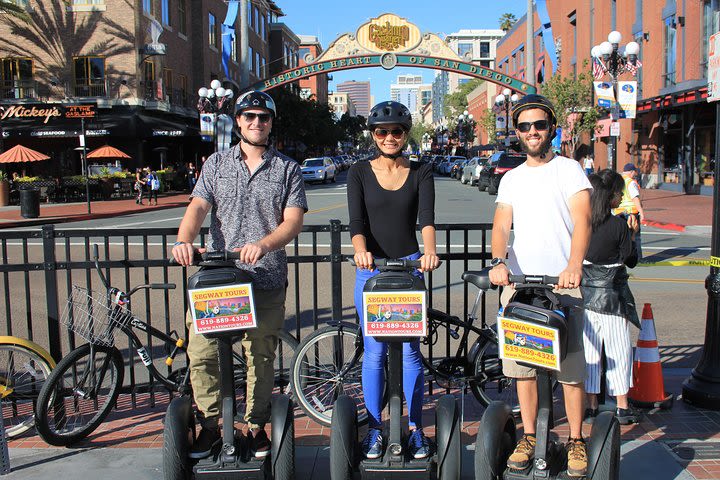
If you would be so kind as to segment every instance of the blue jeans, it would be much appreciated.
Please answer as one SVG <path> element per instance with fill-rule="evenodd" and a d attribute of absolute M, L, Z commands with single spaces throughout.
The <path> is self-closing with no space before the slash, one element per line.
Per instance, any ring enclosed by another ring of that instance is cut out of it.
<path fill-rule="evenodd" d="M 382 424 L 381 413 L 385 379 L 384 361 L 387 355 L 388 344 L 366 336 L 363 327 L 364 353 L 362 372 L 362 384 L 364 397 L 369 419 L 369 428 L 380 428 Z M 409 426 L 422 428 L 422 406 L 424 382 L 424 368 L 422 362 L 420 350 L 420 339 L 403 343 L 403 386 L 409 414 Z M 377 269 L 371 272 L 365 269 L 356 269 L 356 279 L 354 293 L 355 306 L 362 323 L 363 291 L 367 280 L 380 273 Z M 415 260 L 421 257 L 419 252 L 402 258 Z M 422 273 L 415 271 L 416 275 L 422 277 Z"/>

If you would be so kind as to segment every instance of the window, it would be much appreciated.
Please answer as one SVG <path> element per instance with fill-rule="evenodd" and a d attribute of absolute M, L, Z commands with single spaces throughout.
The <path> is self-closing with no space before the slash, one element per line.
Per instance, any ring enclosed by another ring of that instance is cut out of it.
<path fill-rule="evenodd" d="M 254 72 L 255 70 L 254 64 L 255 60 L 254 51 L 253 49 L 250 45 L 248 48 L 248 57 L 247 61 L 248 65 L 247 67 L 250 72 Z"/>
<path fill-rule="evenodd" d="M 663 69 L 664 87 L 670 87 L 676 85 L 676 79 L 675 75 L 676 71 L 676 28 L 674 16 L 672 16 L 665 19 L 664 30 L 664 41 L 663 52 L 664 64 Z"/>
<path fill-rule="evenodd" d="M 178 89 L 179 97 L 177 103 L 183 106 L 186 106 L 187 96 L 187 76 L 180 74 L 182 75 L 178 75 L 178 84 L 179 88 Z"/>
<path fill-rule="evenodd" d="M 305 62 L 305 57 L 309 54 L 311 53 L 310 48 L 305 47 L 301 47 L 299 50 L 299 58 L 304 60 Z"/>
<path fill-rule="evenodd" d="M 174 100 L 173 89 L 173 83 L 172 70 L 165 68 L 163 71 L 163 81 L 164 99 L 171 102 Z"/>
<path fill-rule="evenodd" d="M 236 63 L 238 59 L 237 54 L 237 34 L 233 34 L 232 36 L 231 45 L 231 56 L 230 54 L 231 59 Z"/>
<path fill-rule="evenodd" d="M 145 90 L 146 98 L 155 98 L 155 68 L 154 63 L 150 60 L 145 60 L 143 63 L 143 75 Z"/>
<path fill-rule="evenodd" d="M 256 71 L 255 69 L 256 76 L 260 77 L 261 76 L 260 71 L 261 73 L 262 58 L 259 52 L 256 52 Z"/>
<path fill-rule="evenodd" d="M 4 1 L 4 2 L 13 4 L 19 7 L 24 8 L 28 6 L 28 0 L 0 0 L 0 1 Z"/>
<path fill-rule="evenodd" d="M 469 53 L 472 59 L 473 51 L 473 44 L 471 43 L 458 43 L 458 55 L 462 58 L 464 58 L 465 54 L 469 52 Z"/>
<path fill-rule="evenodd" d="M 216 17 L 211 13 L 209 13 L 208 20 L 209 46 L 217 47 L 217 34 L 216 30 L 217 28 Z"/>
<path fill-rule="evenodd" d="M 491 61 L 489 60 L 481 60 L 480 63 L 481 66 L 487 68 L 491 68 Z"/>
<path fill-rule="evenodd" d="M 72 5 L 75 6 L 84 6 L 103 5 L 105 4 L 105 0 L 72 0 Z M 27 0 L 25 0 L 24 4 L 25 3 L 27 3 Z M 17 2 L 12 2 L 15 3 Z"/>
<path fill-rule="evenodd" d="M 258 9 L 254 5 L 250 13 L 248 20 L 249 27 L 251 28 L 257 33 L 257 19 Z"/>
<path fill-rule="evenodd" d="M 490 53 L 490 43 L 488 42 L 480 42 L 480 57 L 482 58 L 486 58 L 491 56 Z"/>
<path fill-rule="evenodd" d="M 143 12 L 144 12 L 150 15 L 155 15 L 154 0 L 143 0 Z"/>
<path fill-rule="evenodd" d="M 74 62 L 75 96 L 84 97 L 92 97 L 105 96 L 105 59 L 101 57 L 75 57 Z"/>
<path fill-rule="evenodd" d="M 169 26 L 170 24 L 169 0 L 161 0 L 161 19 L 163 24 Z"/>
<path fill-rule="evenodd" d="M 708 74 L 708 49 L 710 36 L 714 33 L 713 22 L 713 15 L 711 1 L 709 0 L 705 0 L 703 4 L 703 16 L 702 49 L 702 55 L 701 66 L 703 74 L 703 78 L 707 78 Z"/>
<path fill-rule="evenodd" d="M 23 98 L 34 98 L 33 61 L 28 58 L 4 58 L 0 60 L 0 99 Z"/>
<path fill-rule="evenodd" d="M 186 0 L 178 0 L 177 4 L 178 6 L 178 32 L 184 35 L 187 35 L 187 21 L 186 4 Z"/>

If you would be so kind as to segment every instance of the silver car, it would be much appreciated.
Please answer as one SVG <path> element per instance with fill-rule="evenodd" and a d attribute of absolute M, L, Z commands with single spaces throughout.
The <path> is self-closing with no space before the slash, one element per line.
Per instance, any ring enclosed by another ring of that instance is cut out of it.
<path fill-rule="evenodd" d="M 305 160 L 302 165 L 301 168 L 303 179 L 307 182 L 319 182 L 326 183 L 329 181 L 336 182 L 336 165 L 330 157 L 320 157 L 318 158 L 310 158 Z"/>

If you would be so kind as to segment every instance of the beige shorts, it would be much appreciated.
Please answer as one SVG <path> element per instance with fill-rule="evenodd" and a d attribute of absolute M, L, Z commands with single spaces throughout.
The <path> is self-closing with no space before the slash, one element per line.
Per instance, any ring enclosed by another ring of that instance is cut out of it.
<path fill-rule="evenodd" d="M 572 289 L 554 290 L 562 306 L 567 308 L 569 312 L 568 325 L 567 353 L 560 366 L 561 370 L 556 375 L 558 382 L 566 384 L 584 384 L 586 369 L 583 341 L 584 319 L 584 307 L 580 289 Z M 503 373 L 509 378 L 533 378 L 537 375 L 535 368 L 519 364 L 511 360 L 503 360 Z M 516 290 L 510 286 L 504 288 L 501 298 L 501 303 L 504 308 Z"/>

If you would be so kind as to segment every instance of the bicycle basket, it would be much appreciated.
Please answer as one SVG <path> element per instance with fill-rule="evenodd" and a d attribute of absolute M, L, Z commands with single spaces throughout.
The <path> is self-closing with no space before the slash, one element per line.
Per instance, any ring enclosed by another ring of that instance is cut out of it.
<path fill-rule="evenodd" d="M 132 317 L 132 313 L 125 308 L 114 303 L 106 292 L 94 292 L 82 287 L 73 285 L 60 321 L 66 327 L 89 342 L 96 345 L 114 346 L 114 330 L 126 326 Z"/>

